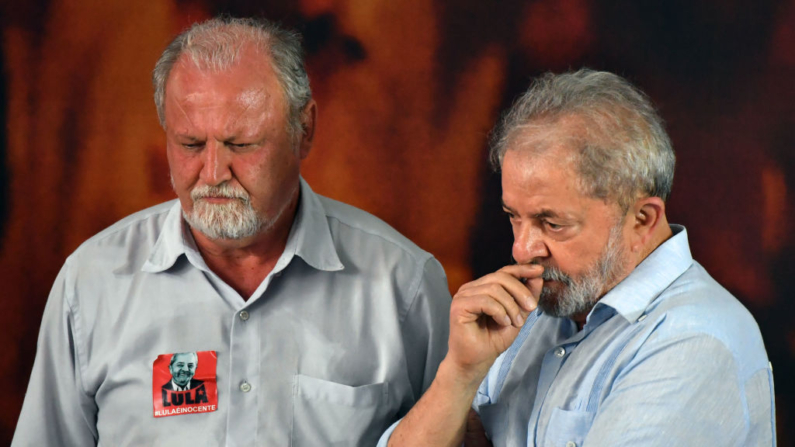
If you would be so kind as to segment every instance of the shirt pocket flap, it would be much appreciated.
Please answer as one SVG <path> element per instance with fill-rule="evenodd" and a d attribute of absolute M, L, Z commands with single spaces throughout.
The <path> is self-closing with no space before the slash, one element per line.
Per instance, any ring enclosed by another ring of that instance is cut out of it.
<path fill-rule="evenodd" d="M 383 432 L 397 417 L 387 417 L 392 410 L 388 398 L 388 382 L 357 386 L 351 386 L 302 375 L 295 375 L 294 387 L 292 434 L 291 447 L 375 445 Z"/>
<path fill-rule="evenodd" d="M 388 396 L 388 383 L 378 383 L 359 386 L 351 386 L 303 375 L 296 375 L 295 389 L 296 395 L 308 400 L 317 400 L 345 406 L 360 407 L 376 406 L 386 401 Z"/>

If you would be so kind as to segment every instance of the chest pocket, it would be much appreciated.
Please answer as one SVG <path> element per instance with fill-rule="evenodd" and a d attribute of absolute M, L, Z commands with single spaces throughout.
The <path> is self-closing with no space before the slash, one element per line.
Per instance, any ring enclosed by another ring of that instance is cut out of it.
<path fill-rule="evenodd" d="M 313 446 L 334 446 L 375 445 L 382 433 L 390 424 L 386 417 L 389 412 L 388 397 L 388 383 L 378 383 L 354 387 L 311 377 L 302 375 L 295 375 L 293 393 L 292 446 L 296 447 Z"/>
<path fill-rule="evenodd" d="M 595 413 L 583 411 L 567 411 L 560 408 L 555 408 L 552 413 L 546 432 L 543 447 L 578 447 L 582 446 L 585 438 L 593 423 Z"/>

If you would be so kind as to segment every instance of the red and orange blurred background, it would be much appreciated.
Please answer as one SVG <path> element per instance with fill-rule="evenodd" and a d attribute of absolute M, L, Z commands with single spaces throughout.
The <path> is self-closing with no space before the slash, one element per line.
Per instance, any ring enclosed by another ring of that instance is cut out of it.
<path fill-rule="evenodd" d="M 795 236 L 795 0 L 670 0 L 666 2 L 575 0 L 410 0 L 188 1 L 31 0 L 0 3 L 0 120 L 5 121 L 0 138 L 0 276 L 5 295 L 0 302 L 0 380 L 7 385 L 0 411 L 0 446 L 10 442 L 33 361 L 40 319 L 49 288 L 66 256 L 84 240 L 129 213 L 174 197 L 169 185 L 164 142 L 151 97 L 150 72 L 168 40 L 190 23 L 218 14 L 265 15 L 304 32 L 308 67 L 319 112 L 317 143 L 304 166 L 304 175 L 316 191 L 377 214 L 440 259 L 446 269 L 452 291 L 468 280 L 509 262 L 511 231 L 499 208 L 499 179 L 486 164 L 487 135 L 502 110 L 524 89 L 535 74 L 585 66 L 613 71 L 627 77 L 651 96 L 667 123 L 679 159 L 668 219 L 688 227 L 694 256 L 753 312 L 762 328 L 775 373 L 780 446 L 792 445 L 795 423 Z"/>

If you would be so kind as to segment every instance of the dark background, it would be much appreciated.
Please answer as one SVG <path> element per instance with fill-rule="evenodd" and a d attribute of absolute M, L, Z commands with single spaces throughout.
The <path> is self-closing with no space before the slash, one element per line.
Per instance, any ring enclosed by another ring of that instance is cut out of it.
<path fill-rule="evenodd" d="M 501 214 L 499 178 L 486 167 L 486 140 L 499 115 L 538 73 L 588 67 L 612 71 L 626 77 L 649 94 L 665 119 L 677 153 L 677 173 L 668 207 L 669 220 L 687 226 L 694 257 L 752 311 L 761 327 L 775 374 L 779 445 L 792 446 L 795 409 L 795 331 L 792 327 L 795 278 L 794 200 L 795 182 L 795 0 L 602 1 L 592 0 L 485 1 L 481 0 L 417 0 L 190 1 L 32 0 L 0 3 L 0 118 L 5 124 L 0 135 L 0 277 L 5 296 L 0 301 L 0 379 L 6 386 L 4 405 L 0 406 L 0 445 L 10 443 L 34 357 L 38 327 L 49 288 L 66 256 L 87 238 L 131 212 L 174 197 L 169 185 L 164 142 L 151 98 L 150 73 L 160 52 L 174 35 L 190 23 L 222 12 L 238 15 L 265 15 L 303 31 L 313 92 L 319 104 L 319 128 L 315 146 L 302 171 L 316 191 L 375 213 L 439 258 L 445 266 L 452 291 L 470 278 L 495 270 L 509 261 L 511 237 L 508 222 Z"/>

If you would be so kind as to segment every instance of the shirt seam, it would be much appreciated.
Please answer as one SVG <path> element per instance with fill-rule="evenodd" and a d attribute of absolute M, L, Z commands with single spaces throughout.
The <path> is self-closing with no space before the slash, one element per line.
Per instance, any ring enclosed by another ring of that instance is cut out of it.
<path fill-rule="evenodd" d="M 365 228 L 353 225 L 340 219 L 339 217 L 326 213 L 327 219 L 333 219 L 345 226 L 351 229 L 360 231 L 364 233 L 377 238 L 397 248 L 402 252 L 408 254 L 414 261 L 423 265 L 423 270 L 427 260 L 434 257 L 430 253 L 415 245 L 416 250 L 412 250 L 411 247 L 407 247 L 381 234 L 376 233 Z M 417 250 L 420 253 L 415 253 Z M 396 233 L 398 231 L 393 229 Z M 384 225 L 387 225 L 384 221 Z"/>
<path fill-rule="evenodd" d="M 122 225 L 117 228 L 112 228 L 121 222 L 117 222 L 94 236 L 88 239 L 75 250 L 75 254 L 82 251 L 83 247 L 92 244 L 96 244 L 105 240 L 108 238 L 121 232 L 136 224 L 151 218 L 154 216 L 158 216 L 172 212 L 173 204 L 164 210 L 158 212 L 154 212 L 150 214 L 146 214 Z M 163 234 L 163 230 L 161 230 L 157 237 L 156 242 Z M 160 203 L 160 205 L 171 202 L 172 201 Z M 144 210 L 139 212 L 146 212 Z"/>
<path fill-rule="evenodd" d="M 419 294 L 420 284 L 422 279 L 425 275 L 425 268 L 428 264 L 434 258 L 430 255 L 422 264 L 421 268 L 418 269 L 419 273 L 416 277 L 409 289 L 409 296 L 412 297 L 410 302 L 406 308 L 404 314 L 400 316 L 399 321 L 402 325 L 404 322 L 408 315 L 413 308 L 414 304 L 419 300 L 417 298 Z"/>
<path fill-rule="evenodd" d="M 82 333 L 82 320 L 78 311 L 76 311 L 73 296 L 73 278 L 71 274 L 73 258 L 69 257 L 65 263 L 67 270 L 65 273 L 64 296 L 63 298 L 74 323 L 73 329 L 73 333 L 75 356 L 75 360 L 77 364 L 77 372 L 80 382 L 79 387 L 79 391 L 84 397 L 89 398 L 90 396 L 85 387 L 86 380 L 85 375 L 87 366 L 85 357 L 86 353 L 82 343 L 83 338 Z M 83 412 L 81 412 L 81 417 L 88 427 L 92 426 L 85 418 Z M 99 433 L 93 433 L 96 437 Z M 77 402 L 81 407 L 81 403 Z"/>

